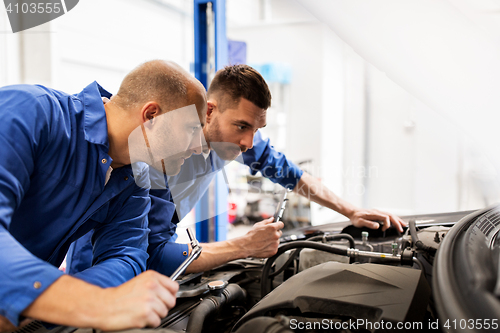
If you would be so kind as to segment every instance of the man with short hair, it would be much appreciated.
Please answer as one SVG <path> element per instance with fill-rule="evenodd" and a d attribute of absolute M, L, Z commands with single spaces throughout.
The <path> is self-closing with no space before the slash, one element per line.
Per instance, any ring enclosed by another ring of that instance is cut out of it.
<path fill-rule="evenodd" d="M 125 77 L 116 96 L 103 106 L 102 98 L 112 97 L 95 82 L 75 96 L 41 86 L 21 85 L 0 88 L 0 153 L 0 284 L 0 331 L 10 331 L 25 317 L 62 325 L 110 330 L 156 326 L 174 305 L 178 285 L 165 276 L 146 269 L 148 237 L 147 216 L 150 206 L 146 168 L 141 170 L 141 163 L 132 172 L 130 156 L 135 155 L 137 162 L 148 162 L 163 173 L 173 175 L 179 172 L 184 160 L 192 154 L 201 152 L 201 132 L 206 112 L 206 99 L 203 86 L 175 63 L 156 60 L 140 65 Z M 94 230 L 92 241 L 94 254 L 92 267 L 72 277 L 58 270 L 71 243 L 90 230 Z M 179 129 L 171 142 L 165 142 L 153 125 L 172 113 L 176 129 L 189 128 L 188 134 Z M 130 136 L 135 131 L 144 134 L 145 143 L 132 155 Z M 160 147 L 160 153 L 150 160 L 141 157 L 144 149 L 151 154 L 154 147 Z M 183 110 L 189 106 L 194 114 Z M 174 114 L 181 108 L 183 115 Z M 174 147 L 167 147 L 167 143 L 175 143 Z"/>
<path fill-rule="evenodd" d="M 265 139 L 258 130 L 266 125 L 266 113 L 271 103 L 271 94 L 265 80 L 255 69 L 246 65 L 235 65 L 226 67 L 218 71 L 211 83 L 207 93 L 208 105 L 206 123 L 204 130 L 205 138 L 212 155 L 216 155 L 225 160 L 233 160 L 241 153 L 244 164 L 250 167 L 250 173 L 254 175 L 260 171 L 263 176 L 321 205 L 331 209 L 349 218 L 354 226 L 375 229 L 380 227 L 379 221 L 383 222 L 382 231 L 392 226 L 402 232 L 405 222 L 395 215 L 377 210 L 359 208 L 340 198 L 322 184 L 319 180 L 305 172 L 271 146 L 269 139 Z M 203 244 L 203 253 L 187 268 L 186 272 L 198 272 L 213 268 L 232 260 L 249 257 L 270 257 L 276 253 L 281 235 L 282 222 L 273 223 L 272 218 L 255 224 L 254 228 L 245 235 L 232 240 Z M 168 275 L 183 258 L 182 253 L 187 250 L 188 244 L 176 244 L 171 241 L 164 247 L 164 260 L 155 263 L 153 258 L 147 262 L 150 267 Z M 149 217 L 152 224 L 161 223 L 161 218 L 150 213 Z M 199 160 L 203 156 L 193 155 L 190 160 Z M 201 195 L 193 199 L 188 202 L 196 202 Z M 182 219 L 186 213 L 182 213 L 177 218 Z M 174 179 L 181 177 L 185 166 L 182 171 Z M 175 194 L 173 201 L 177 204 Z M 203 194 L 204 189 L 197 192 Z M 169 251 L 176 248 L 178 251 Z M 177 200 L 182 202 L 182 197 Z M 192 209 L 192 204 L 187 206 Z"/>

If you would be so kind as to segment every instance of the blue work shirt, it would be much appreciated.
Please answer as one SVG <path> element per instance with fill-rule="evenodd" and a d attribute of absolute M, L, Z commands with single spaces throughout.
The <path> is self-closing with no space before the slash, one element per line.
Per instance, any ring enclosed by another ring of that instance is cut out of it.
<path fill-rule="evenodd" d="M 93 262 L 94 266 L 77 274 L 78 278 L 103 287 L 117 286 L 145 270 L 147 257 L 147 214 L 151 205 L 147 188 L 137 186 L 130 166 L 114 169 L 106 185 L 106 174 L 112 161 L 108 153 L 109 148 L 106 116 L 101 97 L 111 97 L 95 81 L 78 94 L 71 95 L 41 86 L 19 85 L 0 88 L 0 218 L 0 314 L 16 325 L 23 310 L 64 273 L 57 269 L 63 261 L 71 243 L 94 228 Z"/>

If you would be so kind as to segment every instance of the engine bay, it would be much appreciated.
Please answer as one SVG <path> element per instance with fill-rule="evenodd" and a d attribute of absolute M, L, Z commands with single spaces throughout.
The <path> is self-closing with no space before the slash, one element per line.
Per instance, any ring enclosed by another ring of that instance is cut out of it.
<path fill-rule="evenodd" d="M 156 330 L 166 332 L 233 332 L 237 333 L 294 332 L 386 332 L 395 330 L 405 332 L 428 331 L 445 332 L 476 331 L 467 326 L 471 319 L 489 323 L 489 329 L 498 328 L 497 321 L 500 317 L 498 273 L 499 243 L 496 236 L 500 228 L 499 207 L 491 207 L 481 211 L 411 216 L 403 217 L 408 226 L 402 235 L 392 228 L 385 231 L 354 228 L 346 222 L 292 230 L 284 233 L 277 254 L 269 259 L 243 259 L 234 261 L 207 272 L 183 275 L 178 281 L 180 285 L 176 305 Z M 16 333 L 45 333 L 49 330 L 36 321 Z M 84 332 L 88 330 L 65 327 L 56 327 L 50 331 L 54 333 Z M 458 229 L 467 237 L 466 247 L 460 242 Z M 475 275 L 475 283 L 472 287 L 465 284 L 473 278 L 466 274 Z M 488 310 L 476 311 L 485 307 L 482 296 L 488 299 Z M 475 303 L 464 301 L 476 293 Z M 448 298 L 451 294 L 455 295 L 454 301 Z"/>

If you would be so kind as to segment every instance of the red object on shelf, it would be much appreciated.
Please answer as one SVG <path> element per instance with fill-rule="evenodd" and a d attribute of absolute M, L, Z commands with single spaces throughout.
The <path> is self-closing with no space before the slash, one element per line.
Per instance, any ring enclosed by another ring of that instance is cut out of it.
<path fill-rule="evenodd" d="M 228 217 L 229 223 L 233 223 L 235 221 L 236 217 L 237 204 L 232 202 L 228 202 L 229 209 L 228 210 Z"/>

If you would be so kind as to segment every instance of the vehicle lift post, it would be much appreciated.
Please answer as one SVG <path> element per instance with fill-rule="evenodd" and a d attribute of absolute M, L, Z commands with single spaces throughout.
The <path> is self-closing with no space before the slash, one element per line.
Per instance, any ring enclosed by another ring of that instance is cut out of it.
<path fill-rule="evenodd" d="M 222 68 L 228 64 L 228 45 L 226 33 L 225 0 L 194 0 L 194 49 L 195 53 L 194 62 L 194 69 L 195 77 L 208 89 L 211 80 L 216 71 Z M 226 239 L 228 220 L 227 209 L 228 211 L 228 185 L 225 181 L 223 176 L 219 172 L 215 178 L 215 185 L 210 187 L 197 204 L 195 208 L 196 234 L 196 238 L 201 242 L 217 241 Z M 198 220 L 202 217 L 208 217 L 208 219 Z M 222 213 L 217 215 L 217 211 Z"/>

